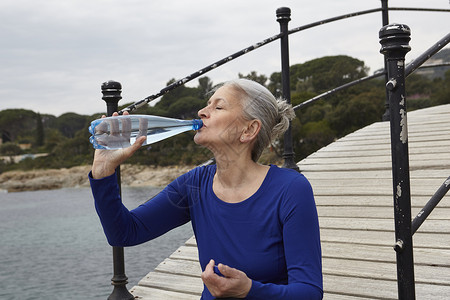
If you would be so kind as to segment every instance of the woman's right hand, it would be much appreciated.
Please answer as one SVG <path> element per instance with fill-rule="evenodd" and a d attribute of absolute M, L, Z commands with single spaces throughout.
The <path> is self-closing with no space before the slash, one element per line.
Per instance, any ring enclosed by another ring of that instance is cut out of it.
<path fill-rule="evenodd" d="M 133 155 L 142 145 L 146 141 L 146 136 L 142 136 L 137 139 L 135 143 L 129 147 L 115 150 L 108 150 L 96 149 L 94 154 L 94 158 L 92 168 L 92 176 L 94 179 L 98 179 L 112 175 L 117 167 L 127 159 Z M 118 113 L 114 113 L 113 116 L 118 116 Z M 128 114 L 128 112 L 125 112 L 124 115 Z"/>

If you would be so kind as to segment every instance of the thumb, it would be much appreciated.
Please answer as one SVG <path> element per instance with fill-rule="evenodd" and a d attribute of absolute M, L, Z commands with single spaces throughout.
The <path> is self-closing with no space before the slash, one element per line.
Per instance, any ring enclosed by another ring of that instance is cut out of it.
<path fill-rule="evenodd" d="M 131 146 L 124 148 L 120 149 L 121 151 L 120 157 L 118 160 L 118 164 L 120 164 L 133 155 L 142 145 L 145 141 L 146 137 L 139 137 Z"/>
<path fill-rule="evenodd" d="M 142 137 L 137 138 L 135 142 L 129 147 L 126 149 L 130 151 L 129 153 L 131 156 L 135 152 L 143 145 L 146 140 L 146 137 L 144 136 L 140 136 Z"/>
<path fill-rule="evenodd" d="M 148 138 L 145 136 L 142 136 L 138 137 L 133 145 L 135 144 L 139 144 L 139 147 L 141 147 L 146 140 Z"/>
<path fill-rule="evenodd" d="M 215 263 L 216 262 L 212 259 L 211 259 L 207 266 L 208 267 L 212 267 L 210 268 L 214 267 Z"/>

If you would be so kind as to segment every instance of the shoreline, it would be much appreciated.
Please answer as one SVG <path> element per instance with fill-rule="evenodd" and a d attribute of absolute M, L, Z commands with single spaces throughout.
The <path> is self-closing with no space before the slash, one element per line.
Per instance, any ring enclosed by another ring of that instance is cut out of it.
<path fill-rule="evenodd" d="M 77 187 L 89 187 L 88 173 L 91 169 L 91 165 L 83 165 L 70 168 L 21 171 L 10 171 L 0 174 L 0 192 L 20 192 L 27 191 L 48 190 Z M 144 186 L 161 187 L 165 186 L 179 176 L 194 168 L 194 166 L 169 166 L 165 167 L 134 165 L 125 164 L 121 166 L 121 180 L 122 186 Z"/>

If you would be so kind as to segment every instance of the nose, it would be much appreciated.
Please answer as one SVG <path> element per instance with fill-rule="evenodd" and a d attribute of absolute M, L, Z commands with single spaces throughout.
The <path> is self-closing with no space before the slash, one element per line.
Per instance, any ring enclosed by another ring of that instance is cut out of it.
<path fill-rule="evenodd" d="M 208 108 L 207 106 L 203 108 L 198 111 L 198 116 L 201 118 L 207 118 L 209 114 L 208 111 L 207 107 Z"/>

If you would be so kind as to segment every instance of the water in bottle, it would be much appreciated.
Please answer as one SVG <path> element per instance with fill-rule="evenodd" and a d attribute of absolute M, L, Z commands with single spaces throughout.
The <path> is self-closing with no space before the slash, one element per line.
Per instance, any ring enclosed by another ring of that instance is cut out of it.
<path fill-rule="evenodd" d="M 197 119 L 193 120 L 182 120 L 157 116 L 147 115 L 124 115 L 120 116 L 103 118 L 92 121 L 88 131 L 91 133 L 90 141 L 95 149 L 108 149 L 110 150 L 124 148 L 133 144 L 140 136 L 146 136 L 147 138 L 143 145 L 151 144 L 173 136 L 186 131 L 200 129 L 203 125 L 202 121 Z"/>

